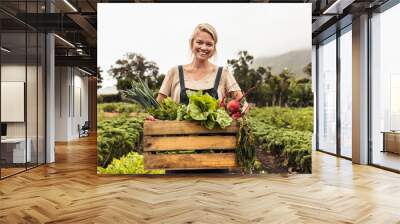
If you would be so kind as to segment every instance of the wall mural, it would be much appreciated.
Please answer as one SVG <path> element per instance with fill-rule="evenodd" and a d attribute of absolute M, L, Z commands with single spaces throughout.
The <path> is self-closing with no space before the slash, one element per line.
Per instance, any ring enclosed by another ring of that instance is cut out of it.
<path fill-rule="evenodd" d="M 175 174 L 212 173 L 233 174 L 276 173 L 311 173 L 311 152 L 313 125 L 313 96 L 311 78 L 311 4 L 98 4 L 98 67 L 100 76 L 98 86 L 97 173 L 102 174 Z"/>

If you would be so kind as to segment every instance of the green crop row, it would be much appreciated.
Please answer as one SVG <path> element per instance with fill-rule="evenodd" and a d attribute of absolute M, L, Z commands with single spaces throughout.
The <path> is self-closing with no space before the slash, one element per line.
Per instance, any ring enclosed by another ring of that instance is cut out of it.
<path fill-rule="evenodd" d="M 311 154 L 312 122 L 312 108 L 289 108 L 267 107 L 265 108 L 255 108 L 250 111 L 249 116 L 249 122 L 254 134 L 257 145 L 262 149 L 267 151 L 275 157 L 280 166 L 301 172 L 311 173 Z M 134 168 L 134 161 L 140 161 L 139 156 L 142 152 L 142 141 L 144 116 L 134 118 L 122 115 L 111 119 L 98 120 L 98 157 L 99 173 L 137 173 L 142 172 L 139 167 Z M 98 106 L 103 110 L 107 104 L 102 104 Z M 130 152 L 139 152 L 136 154 L 130 154 Z M 127 165 L 123 163 L 131 163 L 131 165 Z"/>
<path fill-rule="evenodd" d="M 124 156 L 119 159 L 114 158 L 111 163 L 106 167 L 108 168 L 98 167 L 97 170 L 100 175 L 101 174 L 163 174 L 166 172 L 163 170 L 145 170 L 144 167 L 144 162 L 143 155 L 141 155 L 135 152 L 130 152 L 125 156 Z"/>
<path fill-rule="evenodd" d="M 124 113 L 141 112 L 144 110 L 139 105 L 132 103 L 128 103 L 121 102 L 117 103 L 104 103 L 98 104 L 98 108 L 99 112 L 109 112 Z"/>
<path fill-rule="evenodd" d="M 307 173 L 311 173 L 311 148 L 312 132 L 303 129 L 303 127 L 312 126 L 312 116 L 307 119 L 298 119 L 305 123 L 301 127 L 300 122 L 291 119 L 285 120 L 286 118 L 290 118 L 294 114 L 301 114 L 307 111 L 297 112 L 284 110 L 288 108 L 282 108 L 282 112 L 280 114 L 278 108 L 264 108 L 260 109 L 256 109 L 259 113 L 254 114 L 253 110 L 250 122 L 257 144 L 264 150 L 268 151 L 276 158 L 276 162 L 282 167 L 286 167 L 298 171 Z"/>
<path fill-rule="evenodd" d="M 272 107 L 265 107 L 263 108 L 255 108 L 250 110 L 249 114 L 251 118 L 278 128 L 291 129 L 300 131 L 304 131 L 313 132 L 313 107 L 299 108 Z"/>
<path fill-rule="evenodd" d="M 143 133 L 143 126 L 144 118 L 119 117 L 119 118 L 103 120 L 99 122 L 98 121 L 97 134 L 98 165 L 105 168 L 115 158 L 119 158 L 123 156 L 132 151 L 142 152 L 141 141 Z"/>

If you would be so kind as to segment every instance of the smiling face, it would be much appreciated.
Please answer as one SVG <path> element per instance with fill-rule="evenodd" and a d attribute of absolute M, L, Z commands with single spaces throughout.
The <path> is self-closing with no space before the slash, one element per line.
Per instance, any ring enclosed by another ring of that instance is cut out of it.
<path fill-rule="evenodd" d="M 212 57 L 215 51 L 215 42 L 211 35 L 207 32 L 203 31 L 201 31 L 197 33 L 197 35 L 193 38 L 192 45 L 192 52 L 195 58 L 199 60 L 207 60 Z"/>

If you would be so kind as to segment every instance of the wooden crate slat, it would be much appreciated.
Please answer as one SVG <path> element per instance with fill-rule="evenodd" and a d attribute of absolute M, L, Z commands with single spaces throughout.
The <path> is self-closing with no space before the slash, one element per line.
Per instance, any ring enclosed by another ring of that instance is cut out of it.
<path fill-rule="evenodd" d="M 203 154 L 151 154 L 147 154 L 144 159 L 144 165 L 145 169 L 161 169 L 172 170 L 199 169 L 215 169 L 234 168 L 237 166 L 234 153 L 218 153 L 208 154 Z"/>
<path fill-rule="evenodd" d="M 144 136 L 144 151 L 159 151 L 182 150 L 198 150 L 219 149 L 234 150 L 236 147 L 236 136 L 180 136 L 162 137 L 158 137 Z"/>
<path fill-rule="evenodd" d="M 144 135 L 148 136 L 151 135 L 172 135 L 195 134 L 202 134 L 225 133 L 230 133 L 235 134 L 238 130 L 237 122 L 233 122 L 231 126 L 224 129 L 216 129 L 210 130 L 201 126 L 200 122 L 192 121 L 167 121 L 162 120 L 158 121 L 144 121 Z"/>

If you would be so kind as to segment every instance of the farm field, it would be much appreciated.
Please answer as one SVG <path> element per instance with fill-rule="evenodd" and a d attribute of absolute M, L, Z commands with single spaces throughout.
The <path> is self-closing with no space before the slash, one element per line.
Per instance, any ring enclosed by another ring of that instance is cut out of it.
<path fill-rule="evenodd" d="M 280 107 L 253 107 L 248 114 L 250 126 L 254 134 L 256 145 L 256 161 L 253 173 L 311 173 L 311 146 L 313 126 L 313 107 L 296 108 Z M 166 170 L 144 170 L 143 159 L 143 126 L 145 118 L 147 115 L 140 106 L 130 103 L 100 103 L 98 106 L 98 118 L 97 143 L 98 151 L 97 162 L 98 166 L 97 170 L 99 174 L 164 174 Z"/>

